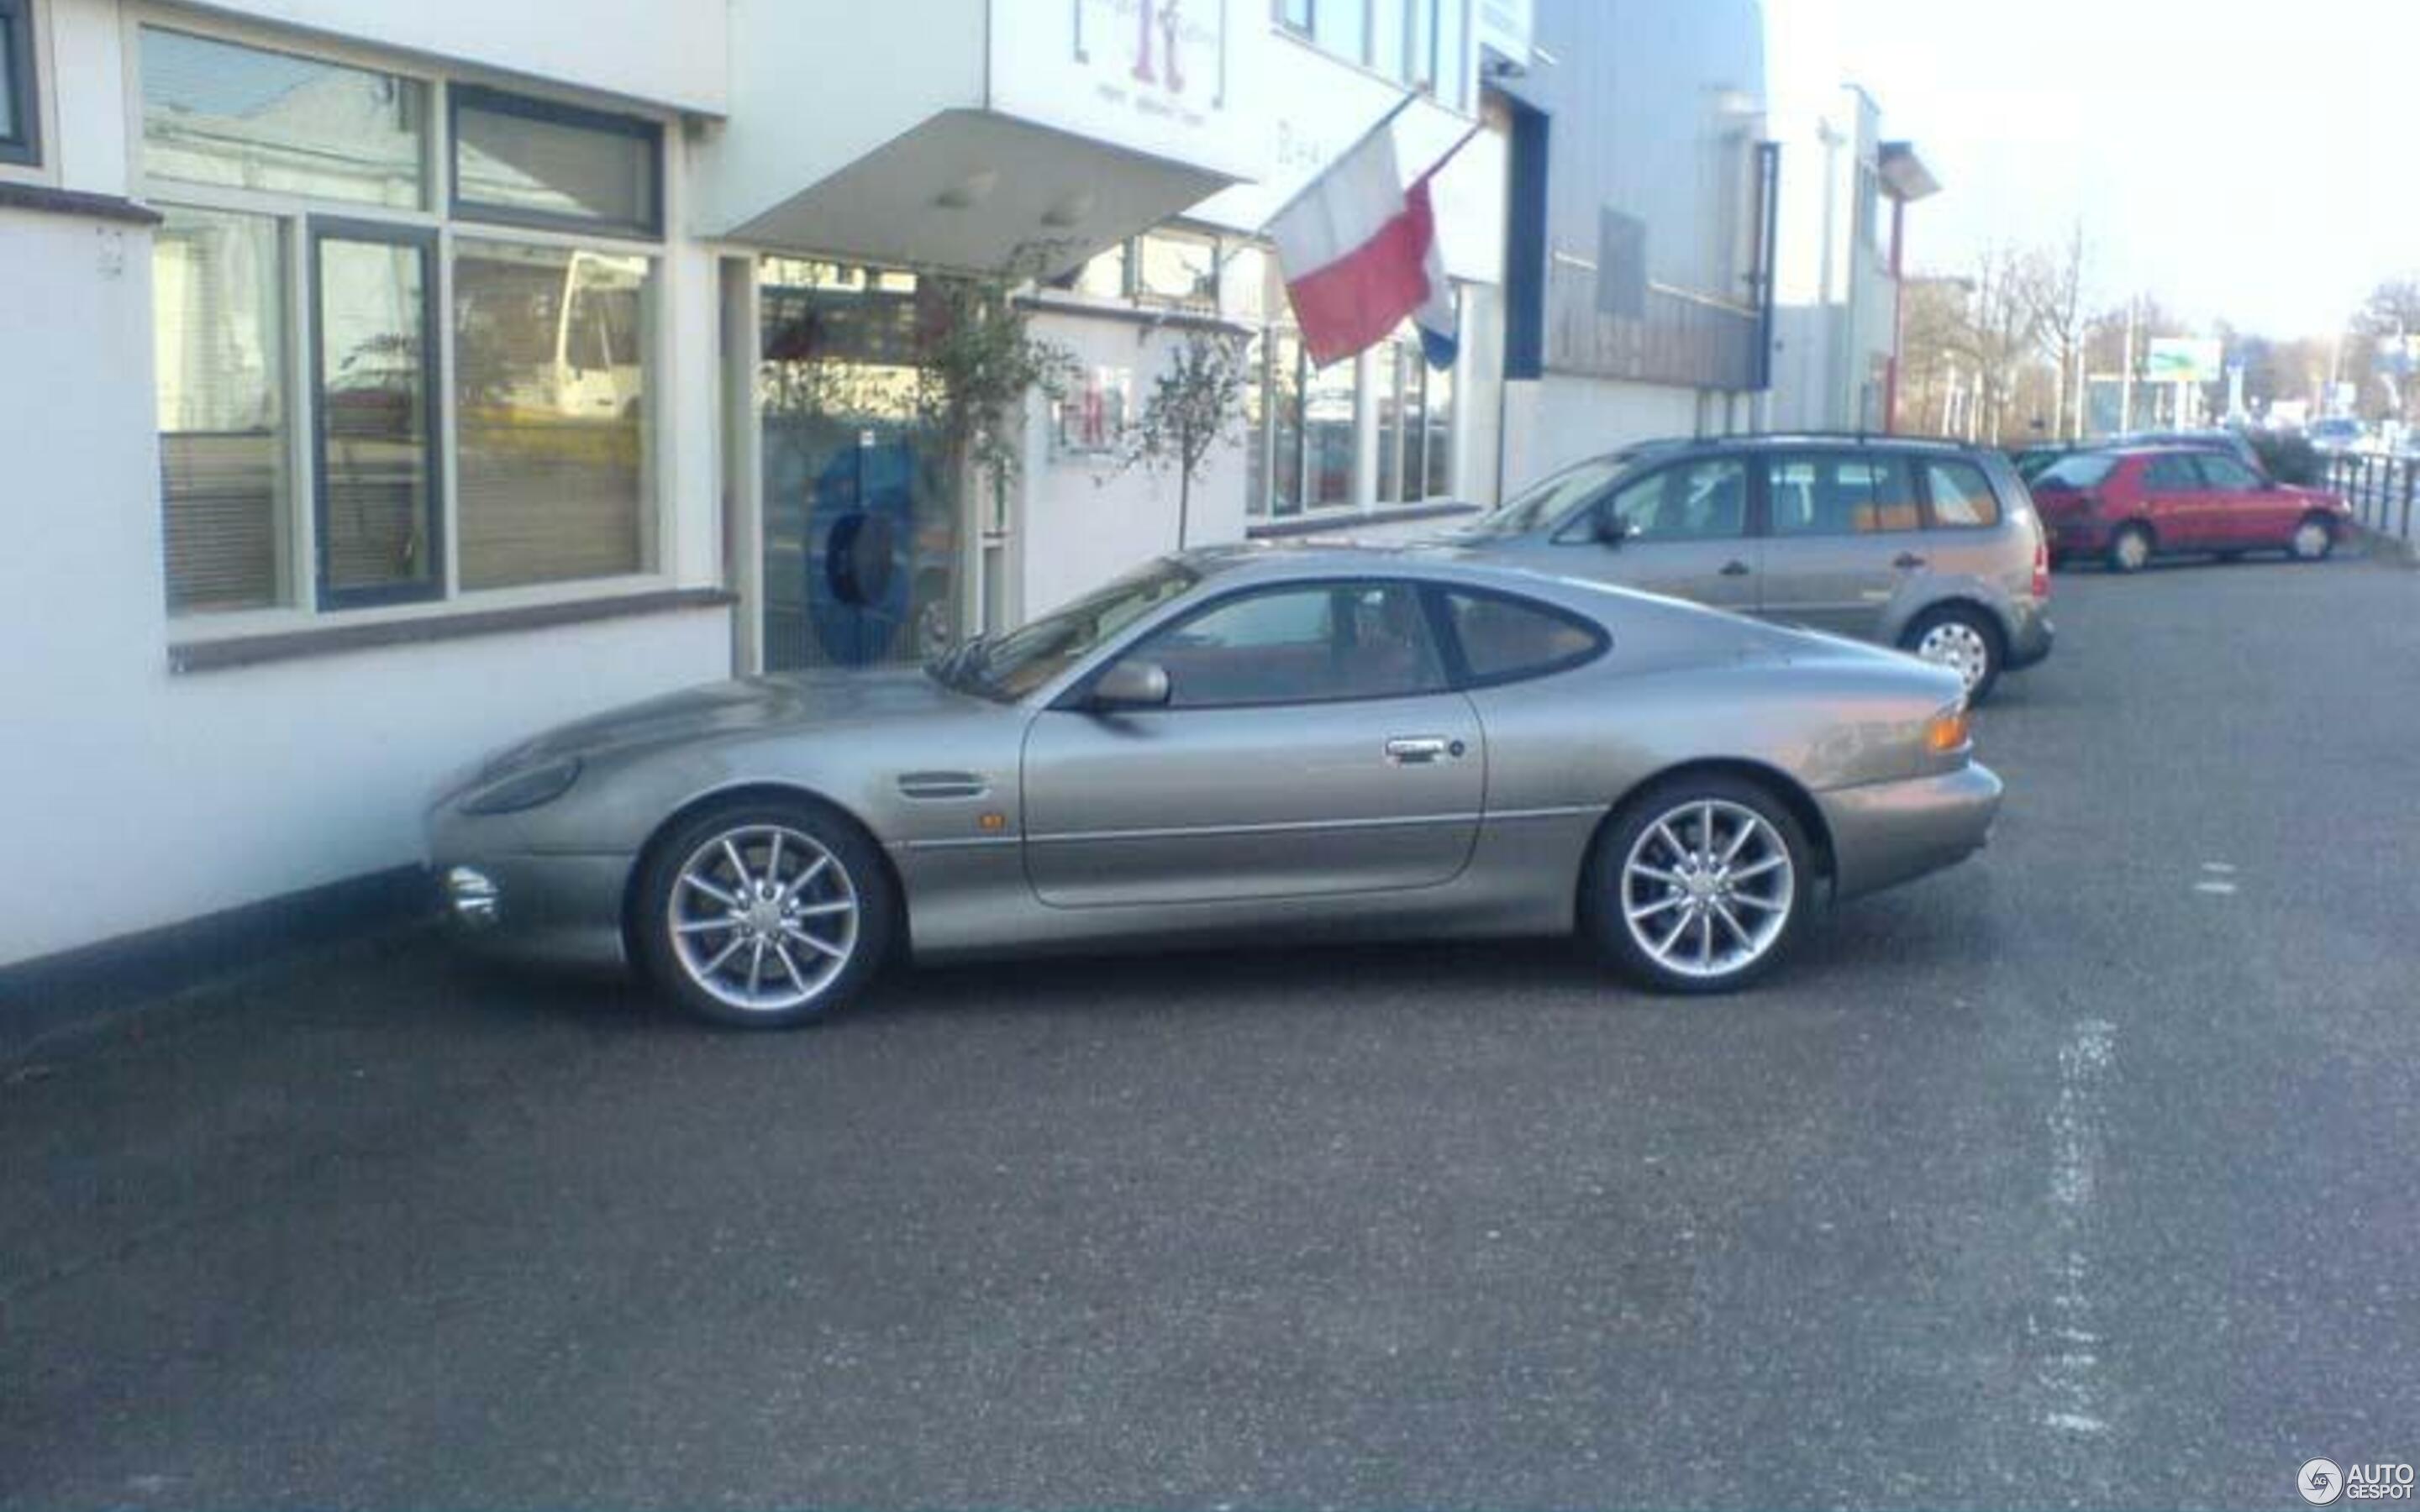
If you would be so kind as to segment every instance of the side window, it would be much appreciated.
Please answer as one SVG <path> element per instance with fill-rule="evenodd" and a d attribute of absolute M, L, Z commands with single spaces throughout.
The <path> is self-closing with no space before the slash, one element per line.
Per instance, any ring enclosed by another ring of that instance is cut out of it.
<path fill-rule="evenodd" d="M 2213 491 L 2237 492 L 2257 492 L 2263 486 L 2257 474 L 2234 458 L 2215 454 L 2204 454 L 2195 459 L 2203 486 Z"/>
<path fill-rule="evenodd" d="M 1164 667 L 1170 678 L 1171 708 L 1202 708 L 1406 696 L 1442 690 L 1447 684 L 1417 589 L 1407 584 L 1323 583 L 1272 589 L 1227 601 L 1150 637 L 1128 655 Z"/>
<path fill-rule="evenodd" d="M 2000 517 L 1998 502 L 1983 471 L 1973 464 L 1955 460 L 1938 460 L 1926 463 L 1925 477 L 1935 528 L 1982 528 L 1996 525 Z"/>
<path fill-rule="evenodd" d="M 2192 454 L 2173 453 L 2154 456 L 2144 468 L 2143 486 L 2147 491 L 2156 493 L 2185 493 L 2200 491 L 2203 486 Z"/>
<path fill-rule="evenodd" d="M 1667 468 L 1622 488 L 1614 495 L 1609 507 L 1636 539 L 1649 542 L 1735 538 L 1745 532 L 1746 476 L 1745 463 L 1734 459 L 1711 459 Z"/>
<path fill-rule="evenodd" d="M 1816 455 L 1779 456 L 1768 463 L 1769 499 L 1774 536 L 1849 535 L 1916 529 L 1920 520 L 1907 470 L 1901 458 L 1886 455 Z"/>
<path fill-rule="evenodd" d="M 1606 643 L 1602 631 L 1557 609 L 1512 597 L 1454 590 L 1447 594 L 1454 634 L 1471 677 L 1481 682 L 1505 682 L 1544 675 L 1590 660 Z"/>
<path fill-rule="evenodd" d="M 0 0 L 0 163 L 37 164 L 40 162 L 39 111 L 36 89 L 36 69 L 29 0 Z"/>

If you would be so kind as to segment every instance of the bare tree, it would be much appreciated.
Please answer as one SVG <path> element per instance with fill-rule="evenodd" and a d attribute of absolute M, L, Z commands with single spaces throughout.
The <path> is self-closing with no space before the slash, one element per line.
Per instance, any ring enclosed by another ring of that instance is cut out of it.
<path fill-rule="evenodd" d="M 1127 436 L 1125 465 L 1173 469 L 1179 485 L 1178 550 L 1187 546 L 1190 489 L 1215 446 L 1234 438 L 1240 428 L 1242 397 L 1249 376 L 1243 340 L 1232 332 L 1193 330 L 1174 349 L 1170 365 L 1160 374 Z"/>

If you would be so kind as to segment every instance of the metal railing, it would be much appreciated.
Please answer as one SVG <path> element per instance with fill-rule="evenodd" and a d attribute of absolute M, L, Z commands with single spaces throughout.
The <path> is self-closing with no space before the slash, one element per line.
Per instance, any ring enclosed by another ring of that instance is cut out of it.
<path fill-rule="evenodd" d="M 2360 524 L 2377 533 L 2412 540 L 2415 494 L 2420 496 L 2420 457 L 2370 454 L 2344 453 L 2328 457 L 2325 473 L 2326 485 L 2346 499 Z"/>

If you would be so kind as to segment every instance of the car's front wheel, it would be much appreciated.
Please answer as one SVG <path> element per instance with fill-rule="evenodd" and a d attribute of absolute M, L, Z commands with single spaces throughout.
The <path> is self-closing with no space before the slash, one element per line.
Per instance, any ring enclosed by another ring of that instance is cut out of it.
<path fill-rule="evenodd" d="M 691 1012 L 719 1023 L 748 1027 L 787 1027 L 827 1015 L 854 997 L 887 955 L 897 910 L 875 847 L 855 825 L 831 810 L 805 801 L 769 799 L 720 806 L 682 823 L 651 846 L 637 890 L 632 933 L 640 961 L 653 982 Z"/>
<path fill-rule="evenodd" d="M 1979 611 L 1952 605 L 1929 611 L 1915 621 L 1901 638 L 1901 646 L 1922 659 L 1958 671 L 1964 683 L 1970 705 L 1982 703 L 1995 687 L 2004 658 L 1999 627 Z"/>
<path fill-rule="evenodd" d="M 1743 988 L 1777 964 L 1795 936 L 1811 894 L 1807 841 L 1787 808 L 1761 785 L 1729 774 L 1705 774 L 1662 781 L 1625 806 L 1602 837 L 1589 862 L 1582 918 L 1594 944 L 1628 973 L 1656 989 L 1678 994 L 1713 994 Z"/>

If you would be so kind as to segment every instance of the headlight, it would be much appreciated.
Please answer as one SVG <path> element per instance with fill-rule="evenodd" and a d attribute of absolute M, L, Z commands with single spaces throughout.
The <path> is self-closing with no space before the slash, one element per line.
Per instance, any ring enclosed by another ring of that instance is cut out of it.
<path fill-rule="evenodd" d="M 511 775 L 467 795 L 458 806 L 463 813 L 481 815 L 494 815 L 524 810 L 553 801 L 568 790 L 581 773 L 581 762 L 576 758 L 566 758 Z"/>

